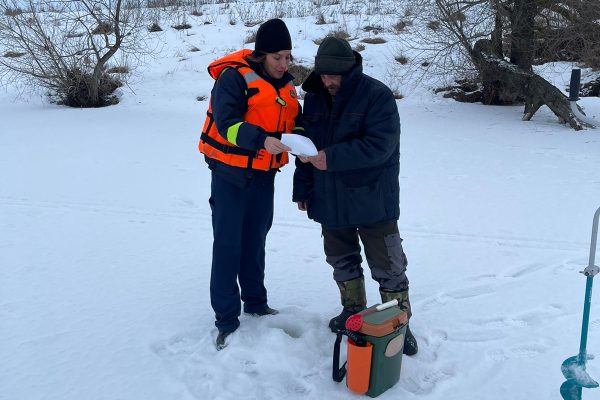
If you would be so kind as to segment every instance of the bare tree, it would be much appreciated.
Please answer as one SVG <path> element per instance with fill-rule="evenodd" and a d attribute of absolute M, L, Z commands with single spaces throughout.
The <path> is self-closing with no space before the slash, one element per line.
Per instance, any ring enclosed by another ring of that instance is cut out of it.
<path fill-rule="evenodd" d="M 522 101 L 525 105 L 523 120 L 529 120 L 542 105 L 547 105 L 559 118 L 575 129 L 582 129 L 582 123 L 575 118 L 570 109 L 568 98 L 558 89 L 532 71 L 536 45 L 540 46 L 537 34 L 545 16 L 556 15 L 559 6 L 571 11 L 575 5 L 587 5 L 590 1 L 572 0 L 557 1 L 551 0 L 421 0 L 418 7 L 421 13 L 414 19 L 427 27 L 426 33 L 415 42 L 406 43 L 421 59 L 412 60 L 442 75 L 476 77 L 482 86 L 481 90 L 472 90 L 473 94 L 458 94 L 463 98 L 490 104 L 510 104 Z M 570 5 L 562 4 L 568 1 Z"/>
<path fill-rule="evenodd" d="M 61 103 L 77 107 L 96 107 L 114 103 L 113 91 L 123 83 L 107 70 L 109 63 L 118 57 L 128 63 L 138 63 L 149 51 L 145 40 L 148 33 L 146 12 L 139 0 L 28 0 L 26 9 L 20 10 L 23 0 L 0 0 L 0 52 L 0 76 L 5 84 L 15 79 L 23 79 L 32 86 L 42 86 Z M 132 66 L 127 65 L 121 72 L 125 72 Z"/>

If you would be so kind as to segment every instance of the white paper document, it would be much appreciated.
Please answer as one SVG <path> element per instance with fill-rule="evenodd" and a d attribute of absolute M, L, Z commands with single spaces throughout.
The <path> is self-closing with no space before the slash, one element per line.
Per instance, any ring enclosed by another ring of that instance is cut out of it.
<path fill-rule="evenodd" d="M 317 155 L 317 150 L 315 146 L 312 141 L 308 138 L 297 134 L 290 134 L 286 133 L 282 135 L 281 142 L 285 145 L 291 148 L 291 153 L 296 155 L 303 156 L 313 156 Z"/>

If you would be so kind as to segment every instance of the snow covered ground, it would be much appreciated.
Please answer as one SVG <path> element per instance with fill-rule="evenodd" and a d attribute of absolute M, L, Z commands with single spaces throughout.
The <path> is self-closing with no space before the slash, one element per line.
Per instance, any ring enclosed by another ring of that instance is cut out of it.
<path fill-rule="evenodd" d="M 183 34 L 169 29 L 158 36 L 164 44 L 162 53 L 140 72 L 131 90 L 124 88 L 120 105 L 99 109 L 70 109 L 46 103 L 42 97 L 19 95 L 16 87 L 0 93 L 0 360 L 0 400 L 351 399 L 358 397 L 330 379 L 333 336 L 325 325 L 339 310 L 339 294 L 323 255 L 319 228 L 291 203 L 292 166 L 286 166 L 276 180 L 276 218 L 268 240 L 266 281 L 271 305 L 281 310 L 280 315 L 263 318 L 241 317 L 241 326 L 226 349 L 218 353 L 212 344 L 216 335 L 209 299 L 209 284 L 212 236 L 208 200 L 211 177 L 196 147 L 207 104 L 195 97 L 209 94 L 212 83 L 205 69 L 210 60 L 240 47 L 251 28 L 229 24 L 225 17 L 206 27 L 189 17 L 194 28 Z M 562 361 L 578 352 L 585 279 L 579 272 L 588 264 L 592 215 L 600 205 L 600 130 L 574 131 L 559 123 L 546 107 L 529 122 L 520 121 L 521 107 L 493 107 L 442 100 L 424 87 L 406 91 L 398 105 L 402 119 L 401 158 L 401 233 L 408 258 L 414 316 L 410 323 L 421 348 L 415 357 L 404 357 L 399 383 L 379 398 L 437 400 L 559 399 Z M 332 28 L 309 18 L 286 19 L 294 40 L 294 55 L 309 66 L 318 46 L 312 41 Z M 366 72 L 383 80 L 393 44 L 367 45 L 363 53 Z M 600 298 L 592 297 L 588 353 L 600 353 Z M 568 64 L 545 72 L 558 83 L 568 82 Z M 582 99 L 587 112 L 600 118 L 600 99 Z M 367 279 L 369 303 L 378 302 L 377 284 Z M 591 377 L 600 378 L 600 360 L 590 360 L 587 367 Z M 600 398 L 600 389 L 584 391 L 584 399 Z M 201 51 L 187 52 L 192 44 Z"/>

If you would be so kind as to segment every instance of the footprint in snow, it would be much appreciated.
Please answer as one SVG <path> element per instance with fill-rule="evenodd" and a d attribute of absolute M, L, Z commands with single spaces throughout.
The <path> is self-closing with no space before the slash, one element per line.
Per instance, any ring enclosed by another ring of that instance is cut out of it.
<path fill-rule="evenodd" d="M 541 263 L 530 263 L 532 264 L 527 264 L 515 267 L 506 271 L 504 274 L 505 277 L 514 278 L 518 278 L 532 274 L 538 271 L 549 267 L 549 265 Z"/>

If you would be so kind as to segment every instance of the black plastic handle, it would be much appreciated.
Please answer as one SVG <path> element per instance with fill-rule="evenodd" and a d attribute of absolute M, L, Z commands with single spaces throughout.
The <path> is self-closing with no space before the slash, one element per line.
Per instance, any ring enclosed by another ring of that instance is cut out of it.
<path fill-rule="evenodd" d="M 581 70 L 579 69 L 573 69 L 572 71 L 569 90 L 569 101 L 578 101 L 579 99 L 578 95 L 579 95 L 580 84 L 581 74 Z"/>

